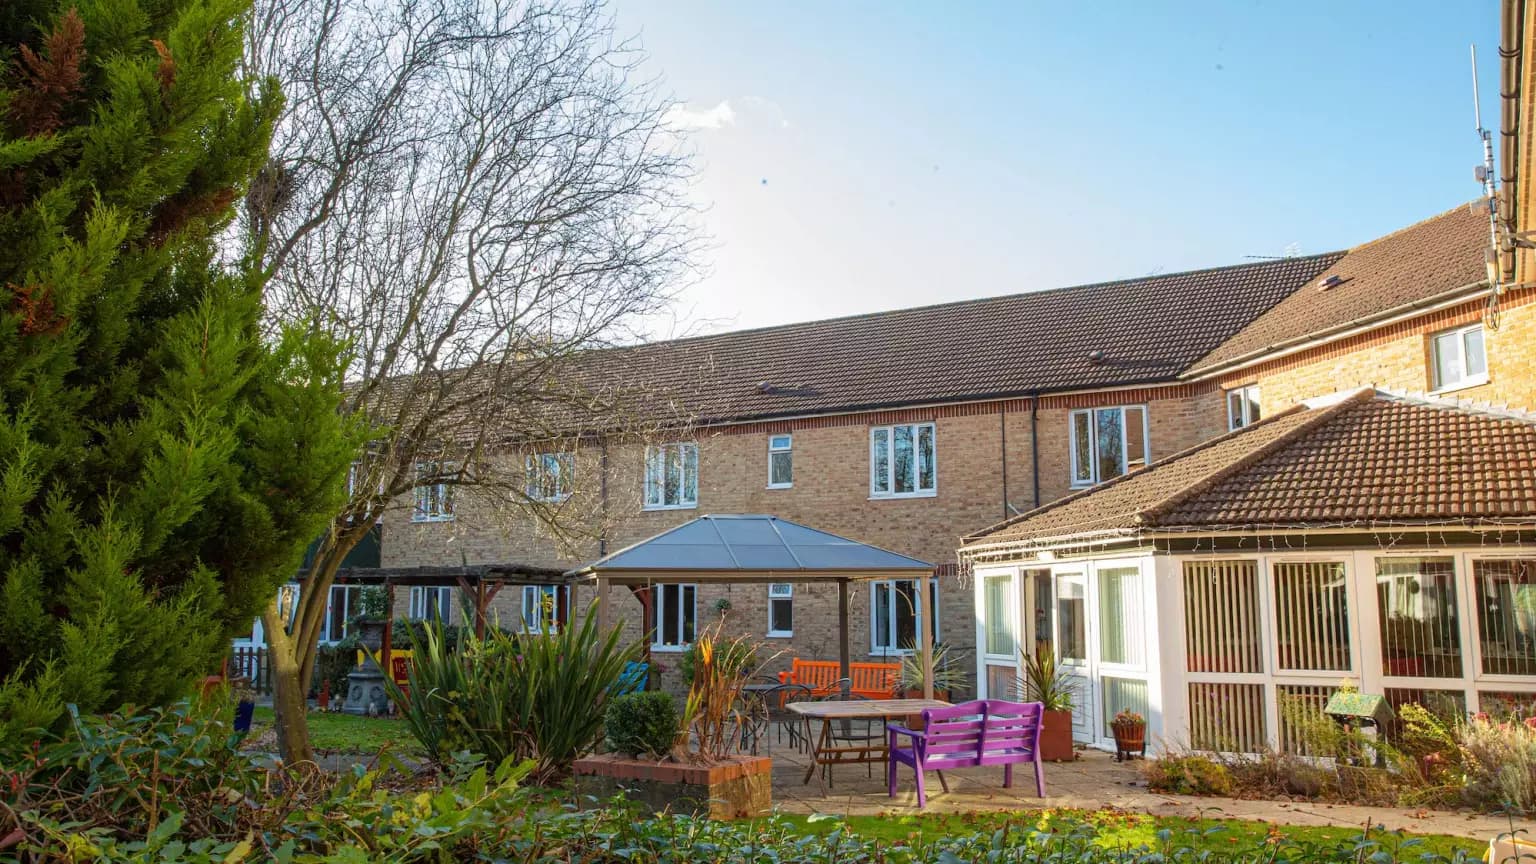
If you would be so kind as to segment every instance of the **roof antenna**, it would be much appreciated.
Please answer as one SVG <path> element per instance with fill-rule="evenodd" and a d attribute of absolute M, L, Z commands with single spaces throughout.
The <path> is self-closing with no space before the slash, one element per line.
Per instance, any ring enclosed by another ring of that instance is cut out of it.
<path fill-rule="evenodd" d="M 1471 55 L 1475 129 L 1483 148 L 1483 164 L 1475 168 L 1475 178 L 1481 184 L 1489 221 L 1489 246 L 1484 255 L 1490 292 L 1483 316 L 1485 326 L 1495 331 L 1499 324 L 1499 304 L 1502 288 L 1499 277 L 1498 206 L 1496 195 L 1496 180 L 1491 132 L 1483 127 L 1481 120 L 1476 48 L 1475 43 L 1470 46 Z"/>

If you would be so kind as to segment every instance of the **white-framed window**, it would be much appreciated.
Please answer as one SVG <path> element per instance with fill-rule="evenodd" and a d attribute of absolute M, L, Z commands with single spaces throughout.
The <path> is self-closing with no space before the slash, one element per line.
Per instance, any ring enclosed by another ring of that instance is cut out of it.
<path fill-rule="evenodd" d="M 1227 402 L 1230 432 L 1250 425 L 1260 420 L 1259 385 L 1248 385 L 1227 391 Z"/>
<path fill-rule="evenodd" d="M 418 462 L 415 467 L 418 483 L 414 491 L 414 505 L 412 521 L 419 522 L 447 521 L 453 518 L 452 484 L 440 481 L 443 476 L 452 472 L 452 467 L 446 463 L 432 462 Z"/>
<path fill-rule="evenodd" d="M 936 494 L 935 424 L 930 422 L 877 427 L 871 429 L 871 497 L 885 498 L 931 496 Z"/>
<path fill-rule="evenodd" d="M 656 629 L 652 646 L 652 651 L 681 651 L 695 639 L 697 586 L 693 584 L 665 584 L 652 587 L 655 600 L 655 617 Z"/>
<path fill-rule="evenodd" d="M 689 509 L 697 507 L 698 473 L 699 469 L 697 444 L 693 442 L 678 442 L 669 444 L 649 446 L 647 450 L 644 498 L 644 509 L 652 510 L 667 509 Z"/>
<path fill-rule="evenodd" d="M 1432 388 L 1436 391 L 1450 390 L 1482 384 L 1488 381 L 1483 328 L 1481 324 L 1476 324 L 1434 334 L 1430 338 Z"/>
<path fill-rule="evenodd" d="M 562 502 L 571 494 L 574 472 L 574 454 L 567 452 L 528 454 L 525 459 L 526 481 L 526 495 L 530 500 L 545 502 Z"/>
<path fill-rule="evenodd" d="M 413 620 L 440 620 L 445 623 L 449 623 L 452 606 L 452 596 L 453 588 L 449 586 L 414 586 L 410 589 L 408 609 L 408 617 Z"/>
<path fill-rule="evenodd" d="M 1144 467 L 1150 463 L 1148 412 L 1144 405 L 1075 410 L 1070 413 L 1070 434 L 1072 481 L 1074 487 L 1091 486 Z"/>
<path fill-rule="evenodd" d="M 334 643 L 345 639 L 349 632 L 351 620 L 361 613 L 362 590 L 365 586 L 355 585 L 333 585 L 330 589 L 325 621 L 318 641 L 324 643 Z"/>
<path fill-rule="evenodd" d="M 871 583 L 871 626 L 872 634 L 871 653 L 877 655 L 912 654 L 920 648 L 917 620 L 924 615 L 923 604 L 919 598 L 918 579 L 876 581 Z M 938 581 L 930 578 L 928 608 L 938 610 Z M 929 616 L 932 643 L 939 642 L 939 628 L 938 615 Z"/>
<path fill-rule="evenodd" d="M 793 484 L 793 463 L 792 436 L 787 434 L 769 436 L 768 455 L 768 481 L 767 488 L 774 489 L 790 488 Z"/>
<path fill-rule="evenodd" d="M 554 633 L 558 628 L 560 606 L 562 600 L 568 601 L 568 594 L 562 597 L 562 586 L 548 585 L 526 585 L 521 587 L 520 624 L 523 630 L 530 633 Z"/>
<path fill-rule="evenodd" d="M 767 637 L 793 637 L 793 583 L 771 583 L 768 587 L 768 624 Z"/>
<path fill-rule="evenodd" d="M 1013 574 L 995 574 L 986 576 L 983 580 L 983 609 L 984 613 L 983 648 L 984 655 L 1014 659 L 1017 648 L 1014 626 L 1017 610 L 1014 603 Z"/>

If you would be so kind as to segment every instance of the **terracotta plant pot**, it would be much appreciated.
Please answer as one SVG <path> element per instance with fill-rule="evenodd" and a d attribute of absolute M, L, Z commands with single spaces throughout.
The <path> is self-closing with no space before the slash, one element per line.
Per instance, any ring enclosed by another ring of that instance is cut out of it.
<path fill-rule="evenodd" d="M 1116 760 L 1123 761 L 1130 759 L 1135 755 L 1145 759 L 1145 723 L 1134 723 L 1112 722 L 1111 727 L 1116 743 Z"/>
<path fill-rule="evenodd" d="M 1040 742 L 1040 758 L 1045 761 L 1063 762 L 1074 761 L 1076 757 L 1072 736 L 1072 711 L 1045 711 L 1043 717 Z"/>

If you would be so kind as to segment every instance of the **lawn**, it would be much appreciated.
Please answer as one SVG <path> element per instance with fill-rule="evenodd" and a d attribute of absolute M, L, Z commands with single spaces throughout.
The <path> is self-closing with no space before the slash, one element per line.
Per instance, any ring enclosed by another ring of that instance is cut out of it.
<path fill-rule="evenodd" d="M 1047 827 L 1062 831 L 1085 822 L 1094 827 L 1099 845 L 1111 849 L 1142 846 L 1159 847 L 1161 831 L 1170 832 L 1173 838 L 1202 850 L 1224 852 L 1257 847 L 1272 836 L 1282 836 L 1302 843 L 1334 841 L 1359 837 L 1360 828 L 1287 826 L 1255 821 L 1161 817 L 1112 811 L 1085 811 L 1057 809 L 1007 814 L 993 813 L 850 816 L 846 817 L 786 815 L 780 817 L 807 834 L 825 834 L 842 827 L 850 833 L 867 839 L 889 841 L 994 831 L 1005 827 Z M 1458 849 L 1476 857 L 1486 851 L 1486 844 L 1463 838 L 1441 835 L 1403 835 L 1403 841 L 1422 844 L 1417 848 L 1451 858 Z M 1396 841 L 1395 835 L 1380 835 L 1375 838 L 1389 845 Z"/>
<path fill-rule="evenodd" d="M 387 746 L 398 755 L 418 757 L 422 755 L 421 747 L 400 719 L 359 716 L 341 713 L 309 712 L 308 722 L 312 745 L 317 751 L 366 754 L 372 754 Z M 256 740 L 272 727 L 274 720 L 272 708 L 257 706 L 253 718 L 251 736 Z"/>

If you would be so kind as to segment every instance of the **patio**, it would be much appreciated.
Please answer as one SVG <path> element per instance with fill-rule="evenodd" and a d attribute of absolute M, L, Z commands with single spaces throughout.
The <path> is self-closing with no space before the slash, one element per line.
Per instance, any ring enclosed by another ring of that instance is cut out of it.
<path fill-rule="evenodd" d="M 867 815 L 1065 809 L 1101 810 L 1108 808 L 1154 815 L 1259 820 L 1288 825 L 1358 827 L 1368 823 L 1392 830 L 1453 835 L 1485 840 L 1511 827 L 1506 818 L 1451 811 L 1335 805 L 1304 801 L 1247 800 L 1151 793 L 1140 778 L 1139 763 L 1116 763 L 1110 753 L 1093 750 L 1079 751 L 1080 760 L 1069 763 L 1046 763 L 1046 798 L 1036 798 L 1029 771 L 1016 771 L 1014 787 L 1003 789 L 1001 767 L 945 771 L 951 792 L 945 793 L 933 781 L 926 810 L 918 811 L 911 769 L 898 769 L 898 797 L 889 798 L 882 766 L 874 766 L 870 777 L 860 765 L 834 768 L 833 788 L 824 790 L 816 779 L 802 783 L 810 757 L 774 740 L 772 747 L 774 806 L 782 812 L 804 814 Z"/>

